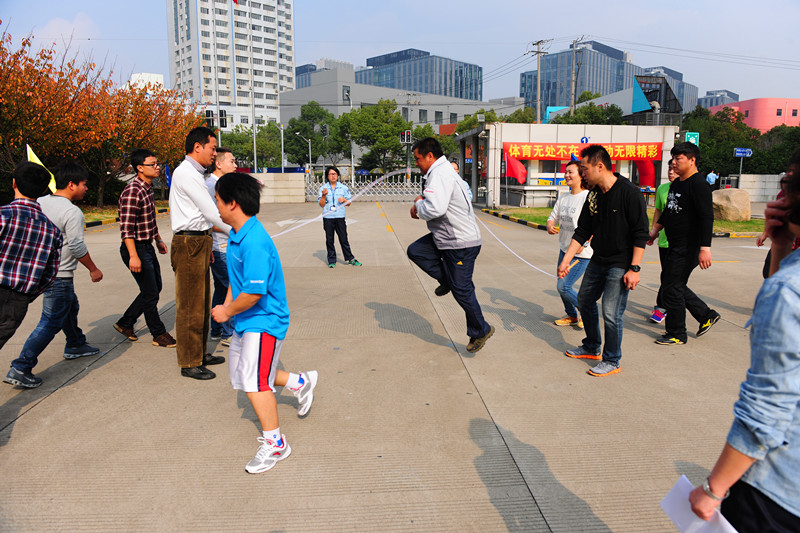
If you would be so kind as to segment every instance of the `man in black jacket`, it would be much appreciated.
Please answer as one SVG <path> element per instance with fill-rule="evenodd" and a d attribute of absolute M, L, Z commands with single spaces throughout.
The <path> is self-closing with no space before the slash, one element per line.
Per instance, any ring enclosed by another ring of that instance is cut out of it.
<path fill-rule="evenodd" d="M 579 249 L 591 238 L 593 256 L 585 272 L 578 296 L 578 308 L 583 319 L 586 335 L 581 346 L 565 351 L 570 358 L 603 360 L 587 372 L 592 376 L 603 377 L 620 372 L 621 346 L 623 325 L 622 320 L 629 290 L 633 290 L 639 282 L 639 272 L 648 236 L 648 220 L 644 199 L 640 190 L 626 179 L 613 173 L 609 154 L 601 145 L 590 145 L 581 151 L 581 174 L 592 187 L 583 208 L 569 248 L 558 268 L 558 277 L 562 278 L 568 273 L 570 263 Z M 601 296 L 606 344 L 602 345 L 597 304 Z"/>
<path fill-rule="evenodd" d="M 712 263 L 710 247 L 713 228 L 713 216 L 711 190 L 697 169 L 698 147 L 692 143 L 684 142 L 674 146 L 671 151 L 678 176 L 671 184 L 664 210 L 650 232 L 649 245 L 655 240 L 663 226 L 670 245 L 663 268 L 662 281 L 662 298 L 667 311 L 666 333 L 654 341 L 657 345 L 678 345 L 687 343 L 686 318 L 687 308 L 700 325 L 697 336 L 705 334 L 720 318 L 720 314 L 709 308 L 687 285 L 692 270 L 699 265 L 701 269 L 708 269 Z"/>

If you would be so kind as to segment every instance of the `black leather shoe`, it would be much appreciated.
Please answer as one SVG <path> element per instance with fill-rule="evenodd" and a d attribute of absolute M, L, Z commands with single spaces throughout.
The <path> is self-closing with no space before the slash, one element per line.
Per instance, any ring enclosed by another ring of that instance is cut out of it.
<path fill-rule="evenodd" d="M 203 359 L 203 366 L 216 365 L 221 364 L 225 362 L 225 357 L 221 356 L 215 356 L 209 353 L 205 353 Z"/>
<path fill-rule="evenodd" d="M 213 379 L 217 376 L 215 373 L 209 370 L 204 366 L 200 365 L 202 366 L 187 368 L 181 368 L 181 374 L 182 376 L 200 380 L 208 380 Z"/>

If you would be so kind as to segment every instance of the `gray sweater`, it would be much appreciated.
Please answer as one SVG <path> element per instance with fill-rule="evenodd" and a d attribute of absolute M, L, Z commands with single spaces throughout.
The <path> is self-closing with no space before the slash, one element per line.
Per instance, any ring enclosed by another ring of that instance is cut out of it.
<path fill-rule="evenodd" d="M 61 252 L 61 259 L 57 276 L 63 278 L 72 278 L 77 267 L 78 259 L 84 257 L 88 252 L 84 239 L 84 216 L 81 210 L 65 197 L 50 195 L 39 198 L 38 201 L 44 213 L 60 230 L 63 236 L 63 244 Z"/>

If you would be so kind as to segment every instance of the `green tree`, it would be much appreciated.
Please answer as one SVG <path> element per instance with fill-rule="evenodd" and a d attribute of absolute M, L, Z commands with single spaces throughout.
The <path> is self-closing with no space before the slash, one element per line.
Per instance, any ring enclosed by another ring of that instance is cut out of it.
<path fill-rule="evenodd" d="M 594 93 L 588 90 L 582 92 L 578 97 L 577 102 L 578 104 L 601 97 L 603 95 L 600 93 Z"/>
<path fill-rule="evenodd" d="M 359 167 L 368 169 L 380 167 L 385 173 L 405 165 L 405 152 L 400 141 L 400 132 L 411 129 L 411 123 L 403 119 L 400 113 L 396 109 L 398 104 L 393 100 L 379 100 L 378 104 L 354 110 L 341 116 L 339 120 L 343 122 L 343 126 L 350 134 L 352 140 L 360 146 L 369 149 L 360 162 Z"/>
<path fill-rule="evenodd" d="M 683 130 L 698 132 L 700 136 L 700 159 L 698 167 L 704 174 L 714 170 L 721 175 L 739 174 L 739 159 L 734 157 L 734 148 L 752 148 L 757 153 L 757 145 L 760 134 L 759 130 L 750 127 L 744 124 L 744 114 L 727 107 L 712 116 L 708 110 L 698 106 L 695 110 L 685 115 L 683 119 Z M 745 171 L 751 172 L 750 162 L 744 162 Z"/>
<path fill-rule="evenodd" d="M 759 138 L 751 160 L 745 163 L 749 172 L 761 174 L 777 174 L 786 170 L 787 163 L 800 144 L 800 127 L 792 127 L 784 125 L 779 125 L 763 134 Z"/>
<path fill-rule="evenodd" d="M 316 162 L 325 152 L 325 145 L 320 127 L 324 124 L 331 124 L 335 119 L 333 114 L 323 108 L 316 101 L 311 101 L 302 106 L 300 116 L 290 119 L 285 135 L 285 150 L 290 161 L 300 165 L 307 163 L 309 155 L 309 145 L 307 140 L 311 140 L 311 163 Z"/>
<path fill-rule="evenodd" d="M 535 109 L 526 106 L 521 109 L 516 110 L 509 115 L 505 117 L 505 122 L 512 123 L 536 123 L 536 114 Z"/>
<path fill-rule="evenodd" d="M 479 123 L 477 117 L 478 114 L 483 114 L 485 119 L 483 123 L 497 122 L 501 121 L 500 118 L 493 109 L 486 111 L 482 109 L 472 115 L 466 115 L 458 124 L 456 128 L 456 135 L 478 127 Z"/>
<path fill-rule="evenodd" d="M 621 107 L 612 104 L 607 107 L 601 107 L 591 103 L 575 108 L 574 116 L 565 113 L 550 120 L 551 124 L 593 124 L 616 125 L 624 124 Z"/>
<path fill-rule="evenodd" d="M 459 147 L 453 136 L 447 135 L 439 135 L 435 133 L 433 127 L 429 124 L 424 124 L 426 125 L 416 126 L 412 131 L 413 140 L 417 141 L 429 137 L 433 137 L 438 140 L 443 150 L 444 155 L 449 158 L 452 158 L 458 155 L 459 151 Z"/>
<path fill-rule="evenodd" d="M 259 125 L 256 132 L 257 163 L 259 168 L 281 166 L 280 155 L 280 128 L 275 122 L 270 122 L 265 125 Z M 222 137 L 222 145 L 231 149 L 237 161 L 243 166 L 253 166 L 253 129 L 237 125 L 232 132 L 224 133 Z"/>

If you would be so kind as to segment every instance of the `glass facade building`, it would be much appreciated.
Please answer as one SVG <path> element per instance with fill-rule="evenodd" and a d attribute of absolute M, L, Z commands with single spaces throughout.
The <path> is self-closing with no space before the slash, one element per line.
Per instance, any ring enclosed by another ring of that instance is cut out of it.
<path fill-rule="evenodd" d="M 171 86 L 175 89 L 187 92 L 198 105 L 203 104 L 215 114 L 225 110 L 228 130 L 237 125 L 279 120 L 278 95 L 280 91 L 291 90 L 295 88 L 294 59 L 294 41 L 292 3 L 285 0 L 238 0 L 238 4 L 217 0 L 167 0 L 169 50 Z"/>
<path fill-rule="evenodd" d="M 447 96 L 473 100 L 482 100 L 482 67 L 472 64 L 432 55 L 428 52 L 414 49 L 408 49 L 367 59 L 367 68 L 356 71 L 356 83 L 386 87 L 409 91 Z"/>

